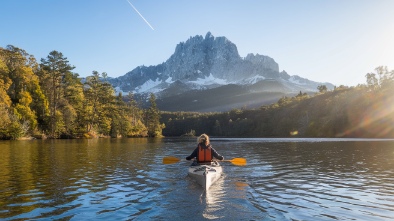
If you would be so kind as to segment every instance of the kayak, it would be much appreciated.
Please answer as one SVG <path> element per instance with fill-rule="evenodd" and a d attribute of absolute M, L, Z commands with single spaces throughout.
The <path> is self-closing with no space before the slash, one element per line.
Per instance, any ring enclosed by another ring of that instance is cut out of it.
<path fill-rule="evenodd" d="M 219 179 L 223 171 L 221 166 L 218 162 L 214 161 L 209 165 L 201 165 L 193 163 L 189 168 L 188 171 L 188 175 L 194 179 L 200 185 L 207 190 L 208 190 L 211 185 Z"/>

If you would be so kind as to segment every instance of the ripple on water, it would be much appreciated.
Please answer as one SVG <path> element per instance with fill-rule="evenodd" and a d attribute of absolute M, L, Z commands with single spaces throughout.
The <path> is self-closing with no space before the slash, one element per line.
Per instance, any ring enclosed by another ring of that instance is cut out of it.
<path fill-rule="evenodd" d="M 4 169 L 0 173 L 0 199 L 0 219 L 13 220 L 22 219 L 45 220 L 49 219 L 78 220 L 98 219 L 105 220 L 168 220 L 168 217 L 184 220 L 201 220 L 205 219 L 228 220 L 390 220 L 394 213 L 394 180 L 392 143 L 378 142 L 314 142 L 302 141 L 292 142 L 271 140 L 267 142 L 255 139 L 251 143 L 246 139 L 234 142 L 231 140 L 215 141 L 215 148 L 228 159 L 235 157 L 245 157 L 249 165 L 242 167 L 223 162 L 224 176 L 206 192 L 186 175 L 189 163 L 182 160 L 178 163 L 169 165 L 162 165 L 162 157 L 171 155 L 182 159 L 193 151 L 189 141 L 160 140 L 149 143 L 142 140 L 134 140 L 130 145 L 131 140 L 91 141 L 75 148 L 70 147 L 69 141 L 55 148 L 45 149 L 41 143 L 35 147 L 0 150 L 5 157 L 18 162 L 11 164 L 7 161 L 0 162 Z"/>

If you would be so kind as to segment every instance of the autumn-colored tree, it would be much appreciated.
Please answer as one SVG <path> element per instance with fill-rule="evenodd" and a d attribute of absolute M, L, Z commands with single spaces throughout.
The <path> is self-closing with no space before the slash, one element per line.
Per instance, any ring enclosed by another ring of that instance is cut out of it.
<path fill-rule="evenodd" d="M 8 90 L 12 82 L 8 76 L 9 72 L 8 68 L 5 62 L 5 50 L 0 47 L 0 139 L 13 139 L 17 138 L 22 135 L 22 126 L 16 118 L 16 116 L 12 113 L 11 108 L 12 102 L 10 98 L 7 93 Z M 16 134 L 11 132 L 15 132 L 16 130 Z"/>
<path fill-rule="evenodd" d="M 7 71 L 3 71 L 2 78 L 3 82 L 8 86 L 7 93 L 12 103 L 13 113 L 18 120 L 21 125 L 24 134 L 33 133 L 37 128 L 38 122 L 43 120 L 48 113 L 48 102 L 39 84 L 39 79 L 35 72 L 38 66 L 34 57 L 21 49 L 10 45 L 5 49 L 1 49 L 1 57 L 3 62 L 7 67 Z"/>

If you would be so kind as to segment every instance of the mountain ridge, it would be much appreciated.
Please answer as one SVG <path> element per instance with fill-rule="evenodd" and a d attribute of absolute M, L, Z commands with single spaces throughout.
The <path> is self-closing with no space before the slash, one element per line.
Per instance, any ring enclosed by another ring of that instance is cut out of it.
<path fill-rule="evenodd" d="M 205 36 L 199 35 L 191 37 L 187 40 L 176 45 L 174 53 L 164 62 L 160 64 L 152 66 L 139 66 L 122 76 L 109 79 L 110 83 L 114 86 L 117 92 L 138 94 L 143 97 L 148 93 L 155 93 L 158 99 L 166 100 L 171 99 L 177 99 L 176 96 L 181 96 L 187 92 L 207 94 L 212 89 L 212 99 L 219 99 L 219 95 L 215 94 L 213 89 L 230 85 L 237 85 L 241 88 L 249 93 L 271 93 L 284 95 L 289 94 L 294 94 L 300 91 L 312 93 L 317 91 L 317 86 L 322 84 L 326 85 L 329 89 L 334 87 L 332 84 L 315 82 L 296 75 L 291 76 L 285 71 L 279 71 L 279 65 L 273 58 L 263 55 L 250 53 L 245 57 L 241 57 L 238 52 L 237 46 L 225 37 L 214 37 L 209 31 Z M 226 110 L 225 106 L 235 106 L 228 104 L 213 109 L 218 110 Z M 158 103 L 159 108 L 169 109 L 169 108 L 159 102 Z M 182 111 L 182 105 L 175 105 Z M 197 103 L 195 109 L 199 110 Z M 279 98 L 276 95 L 273 99 Z M 239 103 L 234 100 L 234 104 Z"/>

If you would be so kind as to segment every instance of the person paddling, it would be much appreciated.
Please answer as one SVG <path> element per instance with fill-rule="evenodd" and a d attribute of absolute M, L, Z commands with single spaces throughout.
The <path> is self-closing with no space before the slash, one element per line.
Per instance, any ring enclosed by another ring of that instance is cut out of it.
<path fill-rule="evenodd" d="M 210 164 L 213 159 L 215 158 L 219 160 L 224 160 L 224 157 L 218 154 L 216 150 L 211 145 L 209 140 L 209 136 L 205 134 L 201 134 L 197 139 L 197 143 L 199 143 L 190 156 L 186 157 L 186 160 L 191 160 L 195 158 L 197 159 L 196 163 L 201 164 Z"/>

